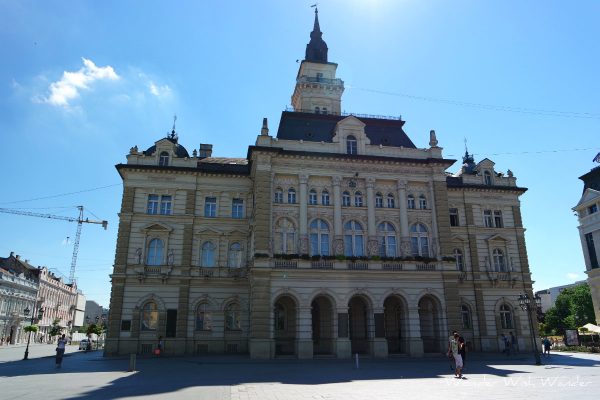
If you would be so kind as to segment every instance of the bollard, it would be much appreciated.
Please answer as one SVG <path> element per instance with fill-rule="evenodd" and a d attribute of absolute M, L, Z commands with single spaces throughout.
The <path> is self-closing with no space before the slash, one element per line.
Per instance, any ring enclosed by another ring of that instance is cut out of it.
<path fill-rule="evenodd" d="M 359 358 L 358 353 L 355 353 L 355 368 L 358 369 L 359 369 Z"/>
<path fill-rule="evenodd" d="M 129 367 L 128 372 L 134 372 L 136 369 L 136 355 L 137 354 L 134 353 L 130 354 Z"/>

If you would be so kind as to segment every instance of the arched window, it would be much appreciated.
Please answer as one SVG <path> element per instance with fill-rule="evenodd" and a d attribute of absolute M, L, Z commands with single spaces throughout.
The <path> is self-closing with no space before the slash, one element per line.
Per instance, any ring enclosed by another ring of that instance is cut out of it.
<path fill-rule="evenodd" d="M 389 193 L 387 196 L 387 207 L 390 208 L 395 208 L 395 198 L 393 194 Z"/>
<path fill-rule="evenodd" d="M 279 303 L 275 306 L 274 310 L 274 314 L 275 330 L 281 331 L 285 330 L 287 325 L 286 314 L 285 308 L 280 304 Z"/>
<path fill-rule="evenodd" d="M 363 205 L 363 197 L 361 192 L 360 191 L 356 191 L 354 197 L 354 205 L 357 207 L 362 207 Z"/>
<path fill-rule="evenodd" d="M 410 230 L 411 240 L 411 250 L 413 256 L 419 256 L 428 257 L 429 255 L 428 236 L 427 229 L 424 224 L 417 223 L 412 226 Z"/>
<path fill-rule="evenodd" d="M 201 251 L 201 267 L 215 267 L 215 252 L 216 246 L 212 242 L 208 241 L 203 243 Z"/>
<path fill-rule="evenodd" d="M 513 321 L 511 308 L 508 305 L 504 304 L 500 306 L 500 320 L 502 329 L 513 329 Z"/>
<path fill-rule="evenodd" d="M 425 196 L 424 195 L 420 195 L 419 198 L 419 208 L 422 209 L 427 209 L 427 201 Z"/>
<path fill-rule="evenodd" d="M 504 254 L 502 250 L 497 248 L 493 250 L 493 256 L 494 268 L 496 272 L 505 272 L 506 270 L 506 266 Z"/>
<path fill-rule="evenodd" d="M 153 239 L 149 242 L 148 246 L 146 264 L 149 265 L 163 265 L 163 255 L 164 247 L 162 239 Z"/>
<path fill-rule="evenodd" d="M 377 192 L 375 196 L 375 207 L 378 208 L 382 208 L 383 206 L 383 197 L 381 193 L 379 192 Z"/>
<path fill-rule="evenodd" d="M 395 229 L 393 225 L 387 222 L 382 222 L 378 227 L 379 240 L 380 254 L 381 257 L 396 257 L 397 254 L 396 249 L 396 233 Z"/>
<path fill-rule="evenodd" d="M 164 152 L 164 151 L 160 153 L 159 158 L 159 166 L 168 166 L 169 164 L 169 156 L 168 152 Z"/>
<path fill-rule="evenodd" d="M 283 191 L 281 188 L 277 188 L 275 191 L 274 196 L 274 202 L 277 203 L 283 203 Z"/>
<path fill-rule="evenodd" d="M 317 194 L 316 190 L 312 189 L 309 192 L 309 196 L 308 203 L 311 205 L 316 205 L 317 203 Z"/>
<path fill-rule="evenodd" d="M 346 191 L 344 191 L 342 197 L 342 205 L 348 207 L 351 205 L 351 200 L 350 193 Z"/>
<path fill-rule="evenodd" d="M 288 191 L 288 203 L 291 204 L 295 204 L 296 202 L 296 192 L 294 188 L 290 188 Z"/>
<path fill-rule="evenodd" d="M 363 231 L 362 225 L 358 222 L 353 220 L 345 223 L 344 226 L 344 252 L 345 256 L 364 256 L 363 246 L 364 248 Z"/>
<path fill-rule="evenodd" d="M 492 184 L 492 176 L 490 172 L 489 171 L 485 171 L 484 174 L 484 181 L 485 185 L 491 186 Z"/>
<path fill-rule="evenodd" d="M 411 193 L 407 198 L 407 208 L 410 209 L 415 209 L 415 199 L 413 195 Z"/>
<path fill-rule="evenodd" d="M 347 150 L 347 154 L 357 154 L 357 141 L 355 137 L 351 135 L 350 135 L 346 137 Z"/>
<path fill-rule="evenodd" d="M 295 226 L 290 220 L 286 218 L 281 218 L 277 223 L 275 229 L 274 246 L 277 253 L 282 254 L 295 254 Z"/>
<path fill-rule="evenodd" d="M 326 107 L 323 107 L 322 110 L 322 114 L 327 115 L 328 112 Z"/>
<path fill-rule="evenodd" d="M 158 313 L 157 306 L 155 302 L 150 301 L 145 304 L 142 308 L 141 313 L 141 331 L 156 331 L 158 324 Z"/>
<path fill-rule="evenodd" d="M 329 192 L 325 189 L 324 189 L 321 194 L 321 204 L 324 205 L 330 205 L 330 197 Z"/>
<path fill-rule="evenodd" d="M 235 303 L 230 303 L 225 309 L 225 331 L 232 331 L 241 330 L 240 315 L 240 310 L 239 305 Z"/>
<path fill-rule="evenodd" d="M 315 107 L 315 114 L 320 114 L 320 107 Z"/>
<path fill-rule="evenodd" d="M 468 306 L 463 304 L 462 306 L 461 304 L 461 313 L 462 325 L 463 329 L 470 329 L 472 328 L 471 315 L 470 310 Z"/>
<path fill-rule="evenodd" d="M 312 221 L 309 228 L 310 232 L 310 255 L 318 255 L 325 256 L 329 255 L 329 226 L 323 219 L 317 219 Z"/>
<path fill-rule="evenodd" d="M 196 330 L 201 331 L 208 331 L 212 330 L 212 314 L 209 308 L 209 304 L 204 302 L 200 304 L 197 308 L 196 313 Z"/>
<path fill-rule="evenodd" d="M 239 242 L 234 242 L 234 243 L 230 245 L 229 250 L 229 264 L 228 262 L 230 268 L 238 268 L 242 266 L 242 246 Z"/>
<path fill-rule="evenodd" d="M 464 262 L 462 250 L 458 249 L 460 248 L 455 248 L 453 251 L 457 270 L 462 271 L 463 271 L 464 267 Z"/>

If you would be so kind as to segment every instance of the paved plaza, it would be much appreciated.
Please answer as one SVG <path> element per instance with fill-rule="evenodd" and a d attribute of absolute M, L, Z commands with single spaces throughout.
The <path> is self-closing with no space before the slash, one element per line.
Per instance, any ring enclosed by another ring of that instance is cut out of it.
<path fill-rule="evenodd" d="M 383 360 L 361 359 L 357 370 L 353 361 L 331 359 L 307 360 L 283 359 L 260 361 L 237 356 L 221 356 L 174 358 L 137 358 L 137 372 L 128 372 L 129 358 L 103 358 L 101 352 L 80 353 L 74 345 L 69 348 L 61 369 L 55 369 L 53 357 L 54 345 L 35 345 L 30 347 L 30 360 L 22 361 L 24 347 L 0 349 L 0 398 L 4 400 L 21 399 L 123 399 L 278 400 L 351 400 L 374 399 L 382 400 L 408 398 L 429 399 L 443 398 L 502 399 L 537 399 L 592 398 L 600 387 L 600 355 L 575 353 L 557 353 L 543 360 L 545 365 L 534 367 L 532 355 L 521 354 L 509 357 L 493 354 L 470 354 L 464 380 L 454 379 L 448 361 L 443 357 L 418 359 L 402 358 Z"/>

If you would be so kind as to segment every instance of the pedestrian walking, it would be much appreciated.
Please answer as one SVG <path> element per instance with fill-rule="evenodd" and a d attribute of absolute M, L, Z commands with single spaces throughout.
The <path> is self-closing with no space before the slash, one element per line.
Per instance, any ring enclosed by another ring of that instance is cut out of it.
<path fill-rule="evenodd" d="M 462 357 L 459 352 L 460 348 L 459 343 L 459 335 L 457 331 L 453 331 L 451 336 L 449 338 L 448 351 L 447 353 L 450 358 L 450 354 L 454 359 L 455 367 L 454 374 L 456 378 L 463 378 L 461 370 L 463 366 Z"/>
<path fill-rule="evenodd" d="M 164 341 L 162 336 L 159 336 L 158 340 L 157 347 L 155 350 L 155 355 L 160 356 L 162 353 L 164 349 Z"/>
<path fill-rule="evenodd" d="M 542 342 L 543 346 L 543 354 L 548 357 L 550 356 L 550 349 L 552 344 L 548 337 L 545 337 Z"/>
<path fill-rule="evenodd" d="M 56 368 L 60 368 L 62 366 L 62 362 L 63 358 L 66 348 L 67 341 L 65 338 L 65 334 L 63 334 L 58 340 L 56 350 Z"/>
<path fill-rule="evenodd" d="M 458 351 L 462 359 L 462 365 L 461 372 L 462 370 L 463 372 L 466 367 L 466 343 L 464 337 L 460 336 L 460 334 L 459 333 L 458 342 Z"/>

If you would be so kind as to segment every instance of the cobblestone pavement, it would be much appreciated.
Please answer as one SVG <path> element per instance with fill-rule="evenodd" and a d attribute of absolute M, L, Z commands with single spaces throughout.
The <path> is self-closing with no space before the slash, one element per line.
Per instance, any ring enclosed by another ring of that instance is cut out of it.
<path fill-rule="evenodd" d="M 454 379 L 448 361 L 443 357 L 417 359 L 403 358 L 384 360 L 360 359 L 360 368 L 356 369 L 353 361 L 328 359 L 316 360 L 302 360 L 282 359 L 265 361 L 251 360 L 245 357 L 223 356 L 172 358 L 137 358 L 137 372 L 128 372 L 129 358 L 103 358 L 100 352 L 83 353 L 75 350 L 66 355 L 62 369 L 56 369 L 52 358 L 42 356 L 28 360 L 3 360 L 10 355 L 8 351 L 0 350 L 0 396 L 3 400 L 16 399 L 143 399 L 256 400 L 358 400 L 371 399 L 384 400 L 411 397 L 422 399 L 447 398 L 496 399 L 539 399 L 591 398 L 600 388 L 600 355 L 569 353 L 554 354 L 540 366 L 532 365 L 533 357 L 524 354 L 508 358 L 504 356 L 470 354 L 464 380 Z M 35 352 L 30 348 L 30 357 Z"/>

